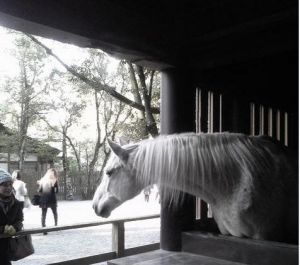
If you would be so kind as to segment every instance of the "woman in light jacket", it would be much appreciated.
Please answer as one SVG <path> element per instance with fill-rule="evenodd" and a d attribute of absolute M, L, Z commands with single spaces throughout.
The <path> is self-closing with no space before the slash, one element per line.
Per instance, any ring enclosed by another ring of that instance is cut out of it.
<path fill-rule="evenodd" d="M 15 192 L 15 198 L 22 203 L 23 208 L 24 206 L 25 200 L 27 197 L 27 190 L 26 185 L 21 179 L 21 175 L 20 170 L 15 170 L 12 174 L 13 183 L 13 187 Z M 27 202 L 25 207 L 29 207 L 28 206 Z"/>

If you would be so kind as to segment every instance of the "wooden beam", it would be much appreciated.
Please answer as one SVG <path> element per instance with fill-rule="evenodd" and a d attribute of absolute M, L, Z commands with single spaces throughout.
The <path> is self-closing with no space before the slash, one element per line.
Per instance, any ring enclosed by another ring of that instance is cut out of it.
<path fill-rule="evenodd" d="M 219 41 L 230 36 L 238 36 L 246 34 L 246 35 L 261 31 L 267 30 L 274 25 L 283 24 L 290 20 L 292 17 L 297 18 L 297 9 L 292 8 L 287 10 L 286 10 L 267 16 L 253 20 L 242 23 L 220 30 L 201 35 L 197 37 L 190 39 L 184 39 L 189 43 L 198 43 L 196 44 L 215 42 Z"/>
<path fill-rule="evenodd" d="M 117 257 L 122 257 L 124 256 L 125 242 L 124 226 L 124 222 L 120 222 L 113 222 L 112 225 L 112 251 L 116 253 Z"/>
<path fill-rule="evenodd" d="M 189 53 L 185 53 L 184 56 L 188 55 L 189 59 L 185 58 L 186 61 L 190 63 L 190 66 L 199 70 L 206 69 L 243 62 L 272 55 L 278 53 L 290 51 L 297 51 L 298 47 L 297 9 L 292 9 L 235 26 L 196 37 L 185 42 L 181 49 L 189 51 Z"/>
<path fill-rule="evenodd" d="M 86 257 L 70 260 L 63 261 L 52 263 L 48 263 L 46 264 L 53 265 L 85 265 L 103 262 L 113 259 L 117 258 L 116 253 L 114 252 L 108 252 L 110 253 L 105 253 L 97 255 Z"/>

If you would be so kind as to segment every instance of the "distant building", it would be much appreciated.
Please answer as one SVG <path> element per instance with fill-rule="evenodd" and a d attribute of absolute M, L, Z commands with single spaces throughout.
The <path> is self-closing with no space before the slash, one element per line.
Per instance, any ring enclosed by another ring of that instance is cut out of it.
<path fill-rule="evenodd" d="M 54 148 L 49 145 L 35 139 L 28 137 L 26 145 L 26 152 L 24 161 L 22 171 L 23 180 L 27 183 L 27 187 L 30 195 L 36 192 L 37 187 L 36 182 L 46 171 L 49 167 L 53 165 L 55 160 L 60 152 L 57 148 Z M 19 167 L 19 161 L 17 137 L 15 132 L 7 127 L 0 123 L 0 167 L 6 170 L 11 173 Z"/>

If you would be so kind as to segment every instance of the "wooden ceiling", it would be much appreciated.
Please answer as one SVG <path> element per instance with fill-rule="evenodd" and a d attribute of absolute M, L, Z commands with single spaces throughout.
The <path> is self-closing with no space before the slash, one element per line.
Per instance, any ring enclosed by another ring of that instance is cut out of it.
<path fill-rule="evenodd" d="M 261 83 L 266 87 L 265 94 L 272 93 L 280 100 L 285 97 L 283 106 L 288 108 L 290 99 L 295 99 L 298 93 L 298 0 L 251 0 L 247 1 L 235 0 L 188 0 L 184 1 L 164 0 L 150 0 L 146 1 L 136 0 L 127 1 L 123 0 L 16 0 L 0 0 L 0 24 L 12 28 L 33 34 L 51 38 L 85 47 L 100 48 L 112 55 L 130 60 L 136 63 L 163 70 L 169 67 L 187 67 L 193 70 L 196 83 L 227 89 L 231 88 L 237 91 L 244 85 L 254 95 L 259 88 L 249 87 Z M 276 92 L 276 84 L 287 85 L 288 96 L 282 96 Z M 279 79 L 273 77 L 281 75 Z"/>

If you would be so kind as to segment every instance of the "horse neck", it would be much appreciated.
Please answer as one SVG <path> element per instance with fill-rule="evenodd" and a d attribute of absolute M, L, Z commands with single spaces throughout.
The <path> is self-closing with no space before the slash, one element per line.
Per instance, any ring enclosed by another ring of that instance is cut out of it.
<path fill-rule="evenodd" d="M 194 149 L 197 139 L 191 136 L 191 139 L 176 139 L 175 142 L 170 140 L 166 141 L 162 139 L 148 141 L 143 145 L 140 146 L 136 156 L 135 163 L 137 170 L 137 176 L 144 185 L 158 184 L 165 194 L 173 193 L 170 195 L 177 198 L 179 191 L 183 191 L 202 198 L 208 202 L 212 203 L 217 200 L 221 193 L 223 194 L 229 184 L 221 177 L 215 167 L 212 155 L 205 154 L 208 148 L 200 148 L 196 144 L 196 149 Z"/>

